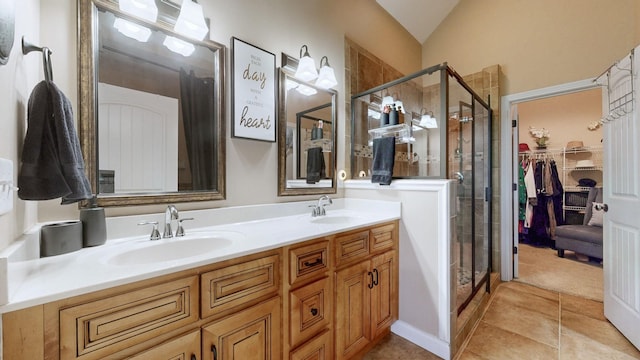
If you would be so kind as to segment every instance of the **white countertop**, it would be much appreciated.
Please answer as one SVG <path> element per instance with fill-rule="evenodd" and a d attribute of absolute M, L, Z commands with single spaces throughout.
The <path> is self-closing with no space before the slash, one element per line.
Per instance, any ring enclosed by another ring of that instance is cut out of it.
<path fill-rule="evenodd" d="M 107 219 L 108 242 L 104 245 L 80 250 L 71 253 L 44 258 L 8 262 L 6 283 L 14 283 L 8 295 L 8 303 L 0 307 L 0 313 L 7 312 L 108 288 L 155 277 L 284 246 L 303 241 L 388 221 L 400 219 L 400 202 L 375 201 L 359 199 L 335 199 L 332 206 L 327 207 L 327 216 L 322 219 L 311 217 L 307 206 L 316 201 L 263 205 L 180 212 L 181 218 L 194 217 L 196 221 L 184 223 L 187 236 L 179 238 L 164 239 L 153 241 L 149 240 L 150 227 L 140 227 L 136 224 L 142 220 L 159 220 L 164 214 L 111 218 Z M 152 252 L 151 247 L 170 242 L 182 242 L 187 246 L 194 246 L 190 239 L 211 235 L 218 237 L 225 237 L 231 240 L 215 250 L 174 260 L 155 262 L 144 261 L 143 254 Z M 140 262 L 131 265 L 111 263 L 116 256 L 127 253 L 132 254 L 140 253 Z M 113 234 L 129 233 L 136 236 L 114 238 Z M 162 224 L 158 227 L 162 233 Z"/>

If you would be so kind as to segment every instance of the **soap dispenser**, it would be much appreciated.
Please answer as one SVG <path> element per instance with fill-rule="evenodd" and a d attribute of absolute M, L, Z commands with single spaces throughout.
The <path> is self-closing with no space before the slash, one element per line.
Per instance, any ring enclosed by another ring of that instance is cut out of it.
<path fill-rule="evenodd" d="M 101 245 L 106 242 L 106 222 L 104 209 L 97 206 L 97 200 L 95 196 L 89 200 L 89 207 L 81 209 L 79 217 L 82 223 L 83 241 L 83 247 L 88 247 Z"/>

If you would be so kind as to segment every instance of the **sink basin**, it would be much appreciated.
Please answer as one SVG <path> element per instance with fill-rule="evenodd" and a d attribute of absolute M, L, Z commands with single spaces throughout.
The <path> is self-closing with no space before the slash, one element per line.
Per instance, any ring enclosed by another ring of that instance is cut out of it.
<path fill-rule="evenodd" d="M 107 263 L 113 265 L 142 265 L 179 260 L 204 255 L 231 245 L 234 239 L 237 239 L 239 234 L 225 234 L 207 235 L 190 235 L 186 238 L 177 238 L 165 239 L 154 241 L 149 240 L 148 246 L 140 247 L 131 250 L 127 250 L 106 259 Z"/>
<path fill-rule="evenodd" d="M 364 218 L 359 216 L 345 215 L 337 214 L 335 215 L 329 214 L 324 216 L 312 217 L 310 219 L 311 222 L 319 224 L 345 224 L 350 222 L 357 221 Z"/>

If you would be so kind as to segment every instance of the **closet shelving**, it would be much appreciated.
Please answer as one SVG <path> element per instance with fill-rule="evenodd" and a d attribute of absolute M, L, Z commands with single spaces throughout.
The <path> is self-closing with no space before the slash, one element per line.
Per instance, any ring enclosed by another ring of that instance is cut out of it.
<path fill-rule="evenodd" d="M 580 147 L 582 148 L 570 149 L 565 148 L 555 149 L 532 150 L 518 153 L 520 162 L 526 158 L 543 159 L 551 158 L 555 160 L 557 165 L 564 191 L 563 204 L 565 219 L 567 223 L 581 223 L 579 218 L 584 215 L 586 200 L 590 187 L 578 186 L 578 181 L 583 178 L 590 178 L 597 182 L 596 186 L 602 186 L 603 155 L 602 151 L 602 147 Z M 585 160 L 591 161 L 593 166 L 582 166 Z"/>

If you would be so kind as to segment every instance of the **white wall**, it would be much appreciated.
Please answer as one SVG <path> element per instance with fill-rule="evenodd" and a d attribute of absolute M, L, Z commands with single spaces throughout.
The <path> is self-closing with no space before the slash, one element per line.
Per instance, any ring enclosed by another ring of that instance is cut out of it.
<path fill-rule="evenodd" d="M 451 325 L 457 314 L 452 304 L 451 287 L 451 269 L 458 266 L 451 261 L 451 211 L 450 204 L 451 188 L 449 180 L 394 180 L 390 186 L 380 186 L 365 180 L 354 180 L 345 182 L 345 196 L 349 197 L 402 202 L 401 208 L 402 216 L 400 227 L 399 270 L 400 274 L 399 301 L 399 321 L 393 325 L 391 330 L 443 358 L 450 358 Z"/>
<path fill-rule="evenodd" d="M 40 40 L 40 7 L 39 0 L 8 0 L 15 7 L 15 33 L 13 47 L 7 64 L 0 67 L 0 129 L 0 157 L 14 161 L 14 183 L 16 183 L 23 138 L 26 131 L 27 105 L 30 90 L 42 77 L 41 54 L 33 53 L 23 57 L 21 50 L 21 39 L 24 35 L 30 42 L 38 44 Z M 0 249 L 4 247 L 37 221 L 37 204 L 14 200 L 14 208 L 13 212 L 0 216 Z M 14 193 L 15 200 L 18 195 Z"/>
<path fill-rule="evenodd" d="M 310 52 L 317 62 L 326 54 L 335 70 L 338 81 L 338 168 L 344 167 L 346 153 L 344 124 L 346 120 L 344 105 L 344 37 L 348 36 L 400 71 L 408 73 L 418 70 L 421 65 L 421 45 L 381 8 L 376 2 L 367 0 L 351 0 L 347 2 L 339 0 L 276 0 L 266 1 L 238 0 L 232 1 L 210 0 L 200 2 L 211 21 L 211 40 L 230 46 L 230 37 L 234 36 L 276 54 L 276 66 L 280 65 L 281 51 L 296 56 L 303 44 L 307 44 Z M 15 3 L 19 15 L 17 19 L 16 43 L 24 33 L 35 43 L 50 47 L 53 51 L 52 59 L 55 82 L 70 99 L 77 115 L 77 0 L 9 0 Z M 304 200 L 312 197 L 277 197 L 277 144 L 228 138 L 226 145 L 227 153 L 227 199 L 223 201 L 177 204 L 180 210 Z M 24 132 L 19 129 L 26 120 L 26 103 L 33 85 L 42 78 L 41 58 L 34 54 L 24 57 L 14 49 L 8 66 L 0 66 L 0 100 L 3 131 L 0 135 L 0 156 L 14 161 L 17 170 Z M 75 204 L 62 206 L 59 199 L 39 202 L 25 202 L 15 198 L 15 212 L 0 217 L 0 232 L 7 238 L 0 238 L 0 250 L 35 222 L 78 218 L 78 210 Z M 164 206 L 139 206 L 107 209 L 107 216 L 153 213 L 163 211 Z M 227 136 L 230 137 L 230 99 L 231 87 L 227 82 Z M 231 66 L 227 56 L 227 80 Z"/>

